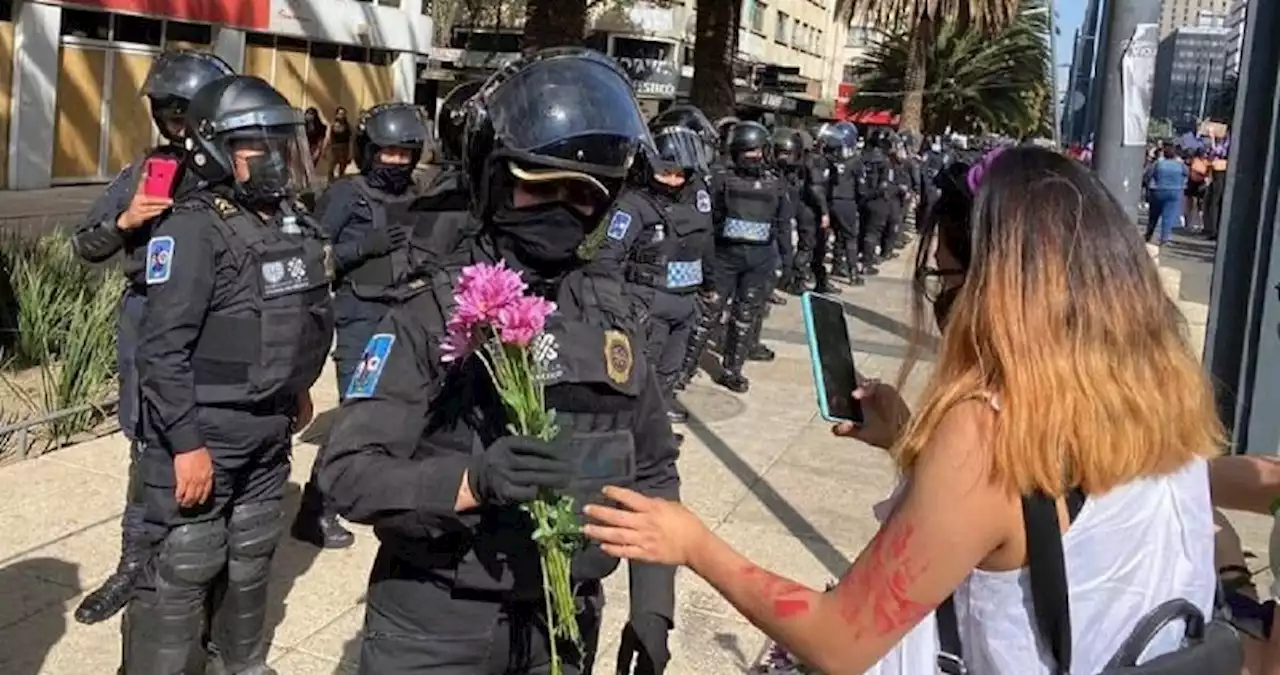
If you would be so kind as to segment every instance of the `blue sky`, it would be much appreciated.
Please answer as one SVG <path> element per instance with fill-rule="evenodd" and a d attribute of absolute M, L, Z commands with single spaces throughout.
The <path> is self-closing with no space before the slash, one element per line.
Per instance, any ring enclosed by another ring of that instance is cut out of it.
<path fill-rule="evenodd" d="M 1055 0 L 1054 2 L 1058 15 L 1058 35 L 1056 39 L 1056 60 L 1059 65 L 1071 63 L 1074 38 L 1075 31 L 1079 28 L 1083 21 L 1087 0 Z M 1070 68 L 1065 67 L 1057 69 L 1059 91 L 1065 91 Z"/>

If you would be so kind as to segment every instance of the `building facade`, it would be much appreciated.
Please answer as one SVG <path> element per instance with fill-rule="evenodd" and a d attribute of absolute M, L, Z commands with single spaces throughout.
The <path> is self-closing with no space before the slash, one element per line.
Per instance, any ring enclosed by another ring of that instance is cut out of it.
<path fill-rule="evenodd" d="M 1249 4 L 1248 0 L 1233 0 L 1231 7 L 1226 18 L 1225 26 L 1228 32 L 1225 49 L 1225 76 L 1230 77 L 1239 76 L 1242 60 L 1245 28 Z"/>
<path fill-rule="evenodd" d="M 1207 18 L 1212 22 L 1212 17 L 1219 18 L 1227 16 L 1232 0 L 1163 0 L 1161 13 L 1160 34 L 1162 39 L 1168 36 L 1180 27 L 1203 25 Z"/>
<path fill-rule="evenodd" d="M 413 99 L 416 55 L 430 51 L 432 26 L 420 0 L 203 0 L 199 2 L 172 2 L 160 0 L 0 0 L 0 99 L 0 149 L 8 161 L 0 164 L 0 185 L 12 189 L 35 189 L 61 184 L 105 181 L 157 140 L 147 103 L 138 93 L 153 59 L 164 50 L 181 48 L 217 53 L 239 72 L 264 77 L 300 108 L 316 106 L 326 118 L 340 105 L 354 114 L 379 102 Z"/>
<path fill-rule="evenodd" d="M 1226 28 L 1182 27 L 1161 40 L 1157 56 L 1152 112 L 1153 117 L 1168 119 L 1180 131 L 1195 129 L 1207 112 L 1208 106 L 1223 88 L 1224 78 L 1224 56 L 1223 45 L 1230 35 Z"/>

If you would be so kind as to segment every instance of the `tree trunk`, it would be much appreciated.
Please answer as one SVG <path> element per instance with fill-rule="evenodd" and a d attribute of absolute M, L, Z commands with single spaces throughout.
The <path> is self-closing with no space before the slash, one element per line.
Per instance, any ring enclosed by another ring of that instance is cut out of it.
<path fill-rule="evenodd" d="M 920 17 L 912 33 L 912 48 L 910 59 L 906 65 L 904 81 L 906 91 L 903 102 L 899 131 L 919 132 L 923 129 L 924 115 L 924 102 L 927 74 L 929 46 L 933 38 L 933 20 L 928 17 Z"/>
<path fill-rule="evenodd" d="M 735 55 L 741 3 L 737 0 L 700 0 L 697 5 L 696 24 L 696 37 L 694 53 L 694 73 L 690 96 L 691 102 L 698 107 L 712 120 L 735 113 L 735 94 L 733 82 L 733 64 Z"/>
<path fill-rule="evenodd" d="M 585 43 L 587 0 L 529 0 L 526 4 L 526 18 L 523 31 L 523 49 L 526 53 L 550 47 L 565 46 L 581 46 Z"/>

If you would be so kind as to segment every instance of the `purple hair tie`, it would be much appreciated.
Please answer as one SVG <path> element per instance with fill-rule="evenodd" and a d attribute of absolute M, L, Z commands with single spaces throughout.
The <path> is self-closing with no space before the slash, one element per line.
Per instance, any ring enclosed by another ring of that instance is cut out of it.
<path fill-rule="evenodd" d="M 1004 150 L 1004 148 L 998 148 L 989 152 L 978 162 L 971 167 L 967 174 L 966 181 L 971 193 L 976 195 L 984 177 L 986 172 L 994 161 Z"/>

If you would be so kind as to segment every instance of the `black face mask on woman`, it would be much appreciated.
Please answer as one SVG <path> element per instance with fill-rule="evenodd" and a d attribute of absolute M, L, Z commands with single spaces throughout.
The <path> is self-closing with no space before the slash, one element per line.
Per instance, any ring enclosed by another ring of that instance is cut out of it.
<path fill-rule="evenodd" d="M 503 207 L 492 217 L 492 224 L 500 237 L 510 242 L 518 255 L 528 263 L 540 266 L 553 266 L 566 265 L 576 261 L 577 250 L 585 238 L 593 218 L 561 203 L 551 203 L 540 206 L 521 209 Z"/>
<path fill-rule="evenodd" d="M 933 311 L 936 322 L 940 331 L 945 330 L 947 318 L 962 287 L 957 286 L 952 288 L 948 288 L 941 291 L 936 299 L 933 303 Z"/>
<path fill-rule="evenodd" d="M 375 163 L 366 176 L 366 180 L 371 187 L 393 195 L 400 195 L 405 193 L 412 184 L 413 167 L 409 165 L 399 165 Z"/>

